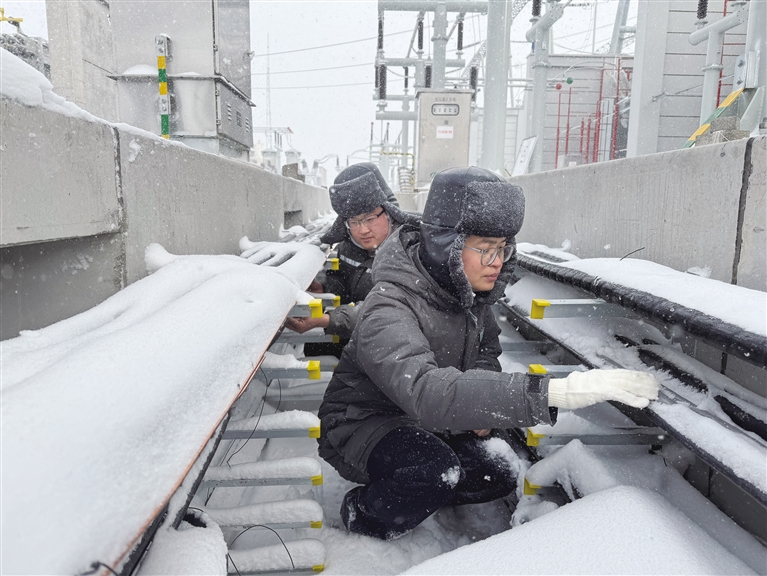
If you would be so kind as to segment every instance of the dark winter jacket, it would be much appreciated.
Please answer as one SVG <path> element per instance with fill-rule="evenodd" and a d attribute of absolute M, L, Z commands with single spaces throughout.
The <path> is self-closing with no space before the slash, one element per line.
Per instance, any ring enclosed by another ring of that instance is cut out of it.
<path fill-rule="evenodd" d="M 418 254 L 422 233 L 415 227 L 403 226 L 390 236 L 379 249 L 373 271 L 375 286 L 364 302 L 357 325 L 328 386 L 319 414 L 323 424 L 318 453 L 350 481 L 364 483 L 368 481 L 366 466 L 368 455 L 386 433 L 400 426 L 418 426 L 431 431 L 461 431 L 490 428 L 507 428 L 551 422 L 555 414 L 548 409 L 548 378 L 500 372 L 499 329 L 489 305 L 478 301 L 469 307 L 462 305 L 461 299 L 440 285 L 425 269 Z"/>
<path fill-rule="evenodd" d="M 323 286 L 326 292 L 340 296 L 342 305 L 329 313 L 330 321 L 325 333 L 336 335 L 343 339 L 350 339 L 360 309 L 359 305 L 349 306 L 363 301 L 373 287 L 371 271 L 374 255 L 347 239 L 337 245 L 337 253 L 339 260 L 339 269 L 326 271 Z"/>
<path fill-rule="evenodd" d="M 341 296 L 342 306 L 330 312 L 330 322 L 324 333 L 339 336 L 343 341 L 350 337 L 358 316 L 359 308 L 348 304 L 362 302 L 373 286 L 370 274 L 374 256 L 366 250 L 355 244 L 345 224 L 348 219 L 358 215 L 368 213 L 380 207 L 386 212 L 392 231 L 402 223 L 417 224 L 420 220 L 420 215 L 400 210 L 397 200 L 377 167 L 371 163 L 360 163 L 348 167 L 339 173 L 329 191 L 332 206 L 338 215 L 330 230 L 323 235 L 322 241 L 329 244 L 338 243 L 339 271 L 327 271 L 322 283 L 326 292 Z"/>

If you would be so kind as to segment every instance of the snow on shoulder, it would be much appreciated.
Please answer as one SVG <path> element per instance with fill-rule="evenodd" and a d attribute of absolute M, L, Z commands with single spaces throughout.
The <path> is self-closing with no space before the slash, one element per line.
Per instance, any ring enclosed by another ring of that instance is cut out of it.
<path fill-rule="evenodd" d="M 9 573 L 83 573 L 95 560 L 115 566 L 172 494 L 247 381 L 285 317 L 302 293 L 297 285 L 303 280 L 290 273 L 301 264 L 317 272 L 323 257 L 320 250 L 295 252 L 291 266 L 258 265 L 238 256 L 174 256 L 155 244 L 146 251 L 146 264 L 151 273 L 90 310 L 40 330 L 23 332 L 18 338 L 0 342 L 4 369 L 0 393 L 3 428 L 2 449 L 3 568 Z"/>

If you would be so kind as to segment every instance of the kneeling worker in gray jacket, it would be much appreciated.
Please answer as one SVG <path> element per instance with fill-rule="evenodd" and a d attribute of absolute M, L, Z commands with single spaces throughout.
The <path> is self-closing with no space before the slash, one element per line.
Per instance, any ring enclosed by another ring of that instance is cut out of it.
<path fill-rule="evenodd" d="M 420 226 L 402 226 L 380 247 L 372 271 L 376 284 L 366 299 L 354 331 L 329 384 L 318 414 L 323 424 L 318 453 L 346 479 L 363 485 L 348 491 L 341 506 L 341 519 L 350 531 L 382 539 L 393 539 L 410 531 L 443 505 L 485 502 L 510 494 L 516 488 L 516 477 L 509 464 L 486 449 L 490 430 L 555 423 L 557 408 L 573 409 L 612 399 L 641 408 L 657 397 L 658 384 L 650 374 L 624 370 L 577 372 L 563 379 L 500 372 L 500 331 L 489 305 L 502 296 L 515 264 L 515 237 L 522 225 L 524 210 L 523 192 L 485 169 L 457 168 L 438 173 L 432 183 Z"/>

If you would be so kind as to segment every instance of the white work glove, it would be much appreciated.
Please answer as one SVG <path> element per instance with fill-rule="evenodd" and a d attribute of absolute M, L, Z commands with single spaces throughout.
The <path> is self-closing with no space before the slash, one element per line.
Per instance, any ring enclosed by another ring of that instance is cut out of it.
<path fill-rule="evenodd" d="M 644 372 L 620 369 L 612 370 L 602 370 L 597 369 L 584 372 L 574 372 L 562 379 L 550 379 L 549 384 L 548 406 L 568 409 L 575 409 L 585 407 L 603 401 L 614 400 L 638 408 L 645 408 L 651 400 L 658 399 L 659 384 L 653 375 Z"/>

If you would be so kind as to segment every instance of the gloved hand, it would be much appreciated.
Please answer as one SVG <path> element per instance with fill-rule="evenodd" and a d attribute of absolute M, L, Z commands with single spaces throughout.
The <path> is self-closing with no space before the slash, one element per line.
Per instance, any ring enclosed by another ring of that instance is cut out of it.
<path fill-rule="evenodd" d="M 584 372 L 574 372 L 562 379 L 550 379 L 549 384 L 549 393 L 548 400 L 549 406 L 570 409 L 582 408 L 603 401 L 614 400 L 638 408 L 645 408 L 651 400 L 658 399 L 659 384 L 653 375 L 644 372 L 620 369 L 612 370 L 602 370 L 597 369 Z"/>

